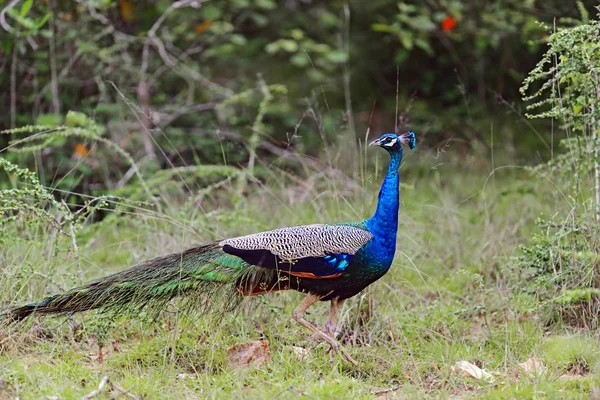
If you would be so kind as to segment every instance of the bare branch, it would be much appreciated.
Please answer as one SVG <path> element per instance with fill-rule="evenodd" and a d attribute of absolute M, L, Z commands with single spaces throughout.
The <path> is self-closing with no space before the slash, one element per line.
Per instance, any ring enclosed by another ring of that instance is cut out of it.
<path fill-rule="evenodd" d="M 101 381 L 97 389 L 82 397 L 81 400 L 87 400 L 91 399 L 100 395 L 105 386 L 108 384 L 111 391 L 115 391 L 119 394 L 114 397 L 119 397 L 125 395 L 130 398 L 135 399 L 139 399 L 138 397 L 130 393 L 130 390 L 124 390 L 121 386 L 117 384 L 112 382 L 108 376 L 104 376 Z"/>
<path fill-rule="evenodd" d="M 99 395 L 102 391 L 104 387 L 108 382 L 109 384 L 109 378 L 108 376 L 104 376 L 101 381 L 97 389 L 82 397 L 81 400 L 88 400 L 93 398 Z"/>
<path fill-rule="evenodd" d="M 396 391 L 402 388 L 402 385 L 398 385 L 390 388 L 374 391 L 371 393 L 374 395 L 379 395 L 389 393 L 395 391 Z"/>

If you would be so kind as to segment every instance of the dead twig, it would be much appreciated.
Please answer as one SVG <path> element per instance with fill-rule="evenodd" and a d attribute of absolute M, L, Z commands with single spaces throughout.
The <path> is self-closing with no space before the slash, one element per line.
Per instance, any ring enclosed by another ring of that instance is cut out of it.
<path fill-rule="evenodd" d="M 373 395 L 379 395 L 396 391 L 402 388 L 402 385 L 399 385 L 389 388 L 375 391 L 371 392 Z"/>
<path fill-rule="evenodd" d="M 97 389 L 82 397 L 81 400 L 88 400 L 93 398 L 99 395 L 107 384 L 111 391 L 119 392 L 115 397 L 126 396 L 133 399 L 140 399 L 136 396 L 129 392 L 131 391 L 123 388 L 119 385 L 115 383 L 111 382 L 110 378 L 108 376 L 104 376 L 99 384 Z"/>
<path fill-rule="evenodd" d="M 104 376 L 99 384 L 97 389 L 84 396 L 83 396 L 81 400 L 88 400 L 93 398 L 99 395 L 102 391 L 104 387 L 110 380 L 108 376 Z"/>
<path fill-rule="evenodd" d="M 113 390 L 119 392 L 119 396 L 125 395 L 126 396 L 133 399 L 137 399 L 139 400 L 139 397 L 136 396 L 131 393 L 130 392 L 131 389 L 127 390 L 121 387 L 117 384 L 115 383 L 111 383 L 112 387 Z"/>

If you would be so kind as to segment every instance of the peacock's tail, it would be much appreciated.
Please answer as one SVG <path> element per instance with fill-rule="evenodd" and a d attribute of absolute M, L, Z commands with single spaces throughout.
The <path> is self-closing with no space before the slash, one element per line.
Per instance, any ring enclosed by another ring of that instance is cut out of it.
<path fill-rule="evenodd" d="M 181 297 L 185 306 L 207 308 L 217 311 L 234 308 L 242 295 L 251 295 L 257 293 L 257 288 L 265 286 L 266 281 L 273 290 L 279 290 L 271 284 L 278 281 L 275 272 L 253 266 L 236 257 L 223 252 L 217 242 L 208 244 L 147 261 L 121 272 L 110 275 L 61 294 L 50 295 L 40 301 L 12 309 L 0 315 L 0 321 L 19 322 L 34 313 L 43 314 L 59 314 L 84 311 L 94 309 L 110 310 L 118 313 L 128 311 L 139 311 L 144 308 L 159 312 L 172 298 Z"/>

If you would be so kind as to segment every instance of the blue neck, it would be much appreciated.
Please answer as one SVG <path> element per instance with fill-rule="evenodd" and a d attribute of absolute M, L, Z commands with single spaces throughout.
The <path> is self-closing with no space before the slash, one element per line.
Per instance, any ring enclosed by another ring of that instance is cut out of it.
<path fill-rule="evenodd" d="M 390 264 L 395 252 L 396 236 L 398 225 L 399 197 L 399 177 L 398 170 L 402 160 L 402 151 L 390 153 L 391 157 L 389 168 L 379 193 L 377 208 L 375 214 L 369 219 L 366 222 L 367 227 L 374 236 L 375 241 L 380 249 L 377 253 L 387 261 L 388 257 Z"/>

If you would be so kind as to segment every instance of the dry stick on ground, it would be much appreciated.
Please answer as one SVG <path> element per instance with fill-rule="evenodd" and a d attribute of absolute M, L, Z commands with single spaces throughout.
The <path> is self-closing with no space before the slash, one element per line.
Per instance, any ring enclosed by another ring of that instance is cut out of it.
<path fill-rule="evenodd" d="M 375 391 L 371 392 L 374 395 L 379 395 L 388 393 L 399 390 L 400 389 L 404 386 L 401 385 L 399 385 L 389 388 Z"/>
<path fill-rule="evenodd" d="M 109 382 L 109 378 L 108 376 L 104 376 L 99 384 L 97 389 L 82 397 L 81 400 L 88 400 L 99 395 L 103 389 L 105 385 Z"/>
<path fill-rule="evenodd" d="M 82 397 L 81 400 L 88 400 L 93 398 L 99 395 L 107 384 L 109 385 L 111 391 L 115 391 L 119 393 L 118 397 L 124 395 L 128 396 L 130 398 L 135 399 L 139 399 L 138 397 L 130 393 L 130 390 L 126 390 L 117 384 L 112 382 L 108 376 L 104 376 L 99 384 L 97 389 Z"/>

